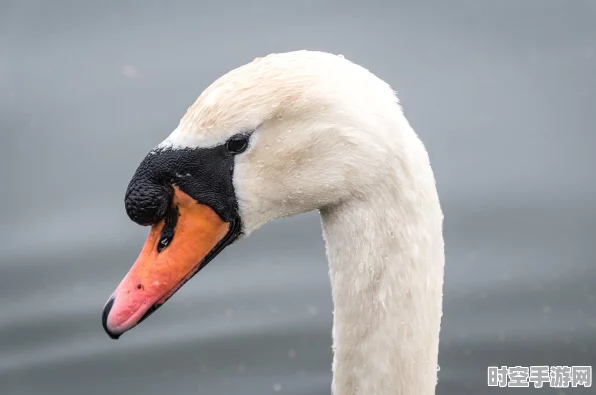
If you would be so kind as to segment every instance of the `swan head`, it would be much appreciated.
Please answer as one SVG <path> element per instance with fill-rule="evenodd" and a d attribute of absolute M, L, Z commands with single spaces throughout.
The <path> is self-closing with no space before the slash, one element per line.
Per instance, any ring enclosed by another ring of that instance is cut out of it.
<path fill-rule="evenodd" d="M 268 221 L 334 205 L 367 192 L 388 170 L 387 162 L 400 148 L 400 139 L 394 136 L 405 121 L 395 95 L 388 85 L 363 68 L 341 57 L 321 52 L 298 51 L 259 58 L 221 77 L 205 90 L 182 118 L 177 128 L 142 161 L 131 180 L 125 196 L 125 205 L 129 217 L 138 224 L 151 226 L 148 238 L 137 260 L 106 304 L 103 315 L 104 330 L 115 339 L 142 321 L 160 306 L 219 252 L 237 239 L 247 236 Z"/>

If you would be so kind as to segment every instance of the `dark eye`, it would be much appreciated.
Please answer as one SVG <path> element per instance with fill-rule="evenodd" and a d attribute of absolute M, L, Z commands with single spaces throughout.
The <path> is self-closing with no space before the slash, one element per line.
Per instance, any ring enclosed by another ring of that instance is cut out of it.
<path fill-rule="evenodd" d="M 234 136 L 233 136 L 227 141 L 226 146 L 227 150 L 232 153 L 237 154 L 244 152 L 248 148 L 249 136 L 245 134 L 239 134 Z"/>

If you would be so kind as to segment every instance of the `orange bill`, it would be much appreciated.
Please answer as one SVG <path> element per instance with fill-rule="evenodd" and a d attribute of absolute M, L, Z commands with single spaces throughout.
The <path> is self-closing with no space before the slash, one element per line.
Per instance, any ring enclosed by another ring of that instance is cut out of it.
<path fill-rule="evenodd" d="M 141 252 L 136 261 L 104 307 L 103 320 L 104 329 L 113 338 L 118 338 L 121 334 L 134 327 L 161 305 L 170 297 L 206 263 L 205 259 L 226 236 L 230 228 L 230 224 L 224 221 L 208 206 L 200 204 L 179 189 L 175 187 L 172 207 L 177 208 L 178 215 L 171 216 L 152 226 Z"/>

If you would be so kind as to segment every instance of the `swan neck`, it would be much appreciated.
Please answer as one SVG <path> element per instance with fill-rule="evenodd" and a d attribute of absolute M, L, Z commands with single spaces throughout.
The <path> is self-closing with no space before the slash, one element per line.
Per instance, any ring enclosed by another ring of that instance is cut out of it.
<path fill-rule="evenodd" d="M 333 395 L 434 395 L 437 378 L 439 333 L 442 310 L 442 291 L 444 258 L 441 211 L 432 174 L 428 165 L 417 178 L 405 179 L 397 177 L 391 182 L 377 183 L 383 185 L 377 190 L 333 207 L 321 210 L 322 222 L 327 251 L 334 309 L 333 346 L 334 351 L 333 370 Z"/>

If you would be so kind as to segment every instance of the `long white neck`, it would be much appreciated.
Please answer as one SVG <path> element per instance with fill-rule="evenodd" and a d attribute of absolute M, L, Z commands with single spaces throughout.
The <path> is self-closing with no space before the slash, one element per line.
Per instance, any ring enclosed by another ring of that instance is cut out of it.
<path fill-rule="evenodd" d="M 443 218 L 431 169 L 423 146 L 413 137 L 414 145 L 410 160 L 404 159 L 389 164 L 395 171 L 392 176 L 364 195 L 321 210 L 323 231 L 327 247 L 334 309 L 333 345 L 334 351 L 332 388 L 334 395 L 434 395 L 437 377 L 439 333 L 442 310 L 442 295 L 444 260 L 442 225 Z"/>

